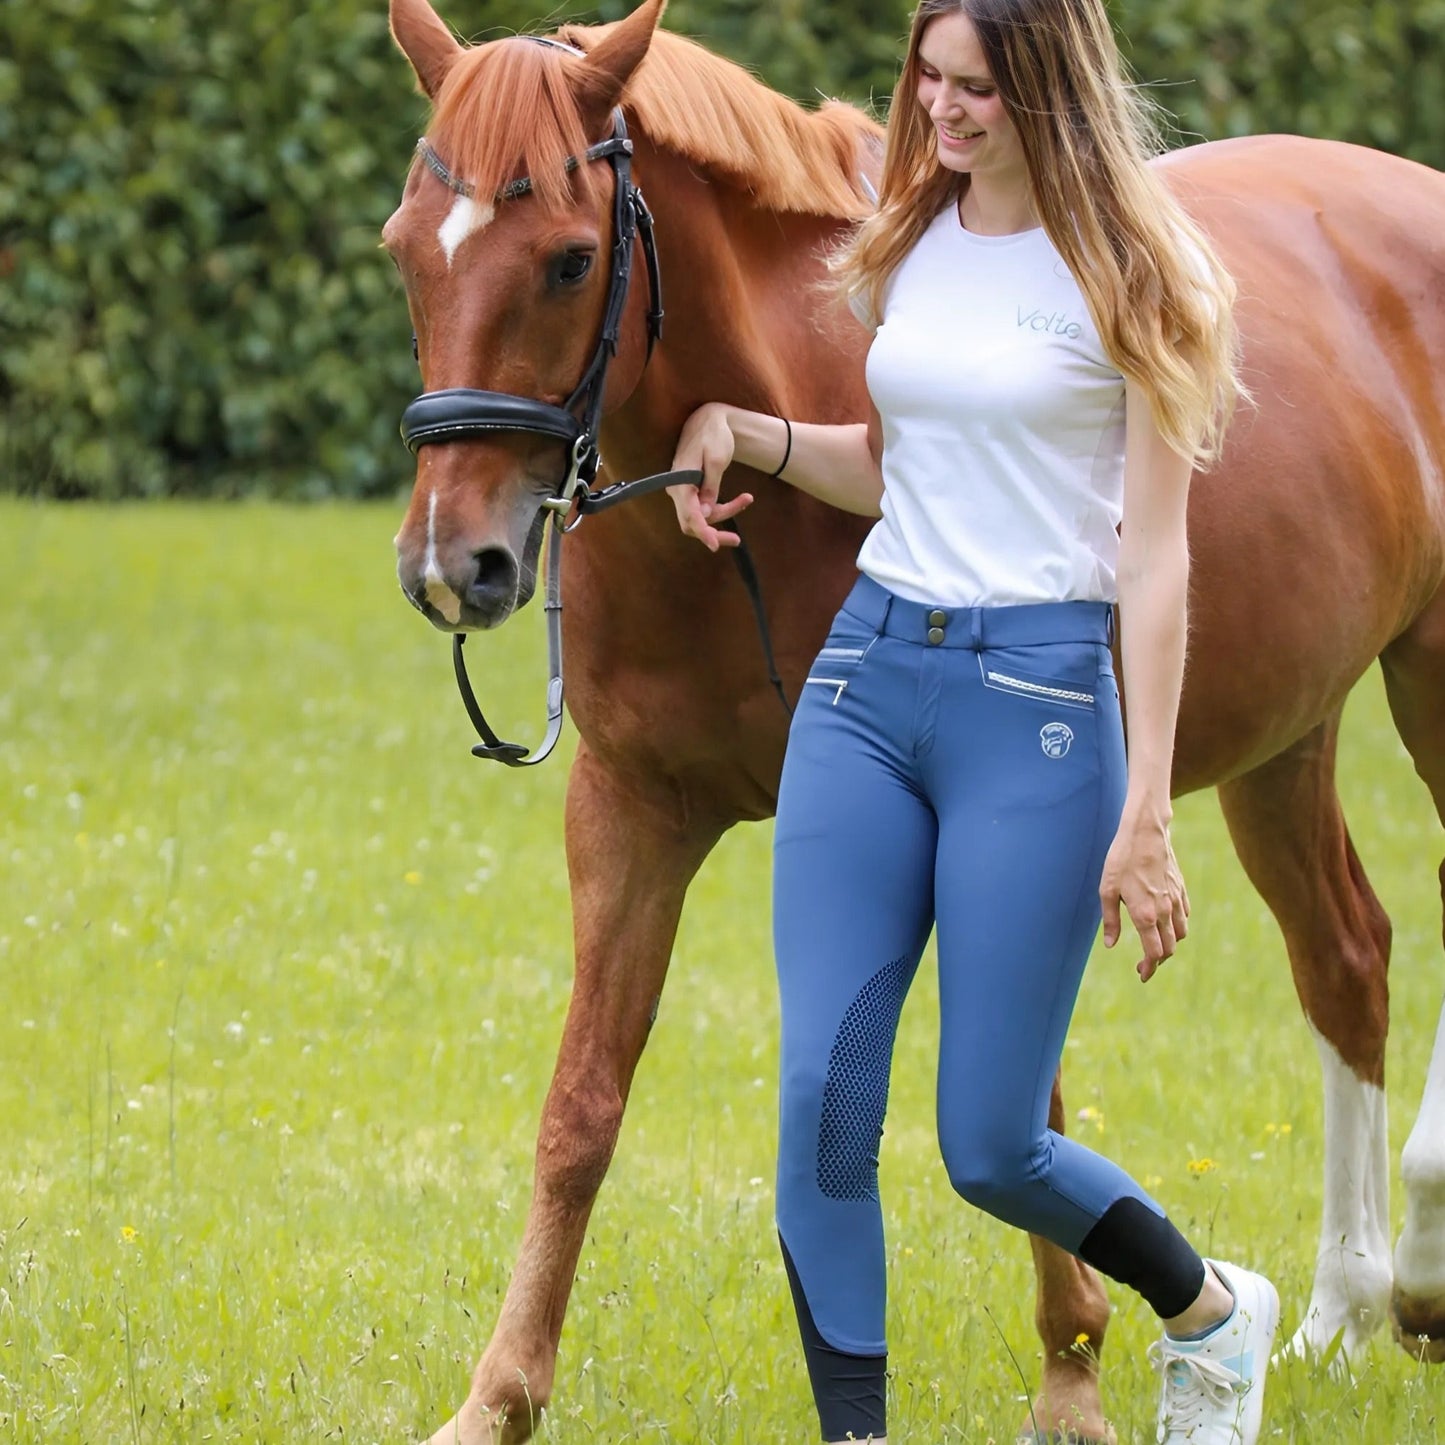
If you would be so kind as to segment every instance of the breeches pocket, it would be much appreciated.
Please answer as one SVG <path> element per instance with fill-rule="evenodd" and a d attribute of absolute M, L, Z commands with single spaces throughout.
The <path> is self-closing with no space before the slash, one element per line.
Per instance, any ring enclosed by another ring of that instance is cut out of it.
<path fill-rule="evenodd" d="M 853 682 L 878 638 L 878 634 L 842 629 L 835 626 L 812 663 L 805 681 L 805 687 L 819 689 L 832 704 L 836 705 Z"/>
<path fill-rule="evenodd" d="M 986 688 L 1052 709 L 1096 710 L 1100 700 L 1118 696 L 1108 648 L 1100 643 L 1051 643 L 1043 645 L 987 648 L 976 654 L 981 681 Z"/>

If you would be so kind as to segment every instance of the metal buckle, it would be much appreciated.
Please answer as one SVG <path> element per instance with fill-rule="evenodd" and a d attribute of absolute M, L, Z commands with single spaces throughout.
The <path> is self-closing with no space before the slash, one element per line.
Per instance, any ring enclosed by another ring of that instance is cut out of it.
<path fill-rule="evenodd" d="M 557 494 L 544 500 L 540 506 L 554 514 L 557 525 L 561 526 L 572 507 L 579 486 L 586 487 L 580 480 L 580 473 L 584 460 L 592 450 L 590 438 L 584 433 L 576 438 L 573 445 L 567 474 Z M 573 531 L 582 518 L 580 514 L 571 524 L 562 528 L 564 532 Z"/>

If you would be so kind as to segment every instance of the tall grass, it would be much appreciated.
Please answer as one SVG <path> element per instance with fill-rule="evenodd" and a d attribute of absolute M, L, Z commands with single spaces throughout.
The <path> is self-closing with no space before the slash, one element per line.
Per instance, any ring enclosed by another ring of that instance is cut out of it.
<path fill-rule="evenodd" d="M 69 509 L 0 503 L 0 979 L 0 1439 L 30 1442 L 409 1440 L 451 1413 L 495 1315 L 525 1219 L 534 1134 L 570 984 L 570 923 L 560 835 L 566 758 L 522 774 L 473 762 L 444 643 L 405 607 L 391 576 L 392 509 Z M 771 1223 L 776 1020 L 768 942 L 768 826 L 732 832 L 694 886 L 658 1022 L 579 1268 L 545 1439 L 764 1443 L 813 1438 L 811 1410 Z M 1065 1060 L 1074 1127 L 1115 1155 L 1210 1249 L 1273 1273 L 1291 1329 L 1306 1302 L 1317 1242 L 1322 1148 L 1318 1071 L 1276 931 L 1233 859 L 1211 796 L 1185 800 L 1175 833 L 1196 909 L 1189 943 L 1161 979 L 1141 990 L 1123 951 L 1094 960 Z M 1038 1368 L 1027 1244 L 950 1194 L 931 1132 L 937 998 L 925 966 L 902 1026 L 882 1172 L 890 1240 L 895 1439 L 1011 1441 Z M 1396 923 L 1391 1128 L 1402 1143 L 1418 1101 L 1440 997 L 1439 826 L 1395 739 L 1373 678 L 1352 702 L 1341 774 L 1359 851 Z M 1266 1439 L 1429 1445 L 1442 1439 L 1439 1381 L 1379 1337 L 1354 1381 L 1289 1364 L 1271 1383 Z M 537 736 L 544 668 L 538 617 L 526 616 L 468 648 L 484 699 L 505 735 Z M 1122 1441 L 1151 1439 L 1148 1311 L 1117 1291 L 1105 1393 Z"/>

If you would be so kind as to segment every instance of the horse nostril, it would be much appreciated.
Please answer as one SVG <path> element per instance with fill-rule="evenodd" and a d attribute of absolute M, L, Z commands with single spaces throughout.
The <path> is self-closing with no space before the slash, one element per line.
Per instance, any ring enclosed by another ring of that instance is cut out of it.
<path fill-rule="evenodd" d="M 515 598 L 518 581 L 517 561 L 509 550 L 498 547 L 490 547 L 477 552 L 474 557 L 476 571 L 467 591 L 466 601 L 471 606 L 485 612 L 491 612 L 510 606 Z"/>

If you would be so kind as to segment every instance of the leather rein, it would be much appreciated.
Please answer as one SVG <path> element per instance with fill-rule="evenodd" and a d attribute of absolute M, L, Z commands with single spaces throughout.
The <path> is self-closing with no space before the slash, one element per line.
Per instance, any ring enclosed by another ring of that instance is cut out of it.
<path fill-rule="evenodd" d="M 612 112 L 612 135 L 566 161 L 567 172 L 603 159 L 614 169 L 613 228 L 609 290 L 597 346 L 578 386 L 562 407 L 513 394 L 454 387 L 419 395 L 404 409 L 400 427 L 402 439 L 413 455 L 423 446 L 445 444 L 498 432 L 521 432 L 559 439 L 568 449 L 568 467 L 554 494 L 543 500 L 550 531 L 546 550 L 544 608 L 547 620 L 549 667 L 546 734 L 536 751 L 501 739 L 486 720 L 471 685 L 463 658 L 464 632 L 453 636 L 453 665 L 462 701 L 481 742 L 471 748 L 474 756 L 515 767 L 539 764 L 552 752 L 560 736 L 563 718 L 561 540 L 588 516 L 635 497 L 680 484 L 701 485 L 702 472 L 694 469 L 666 472 L 595 488 L 600 461 L 599 438 L 607 370 L 616 353 L 637 241 L 641 241 L 649 281 L 646 366 L 662 333 L 664 311 L 652 216 L 630 172 L 633 148 L 620 107 Z M 755 567 L 742 542 L 732 552 L 757 620 L 771 682 L 787 710 L 791 712 L 776 666 Z M 474 199 L 475 187 L 452 174 L 425 137 L 417 143 L 417 154 L 433 175 L 455 194 Z M 533 190 L 530 177 L 510 181 L 496 196 L 498 202 L 520 198 Z M 582 55 L 575 47 L 542 37 L 528 38 Z"/>

